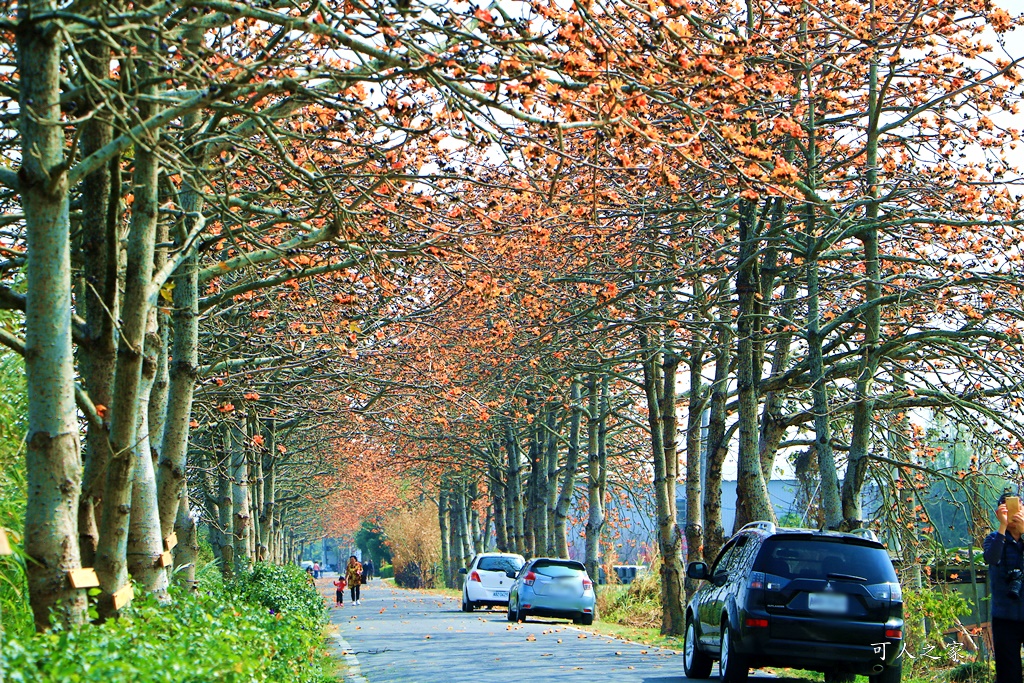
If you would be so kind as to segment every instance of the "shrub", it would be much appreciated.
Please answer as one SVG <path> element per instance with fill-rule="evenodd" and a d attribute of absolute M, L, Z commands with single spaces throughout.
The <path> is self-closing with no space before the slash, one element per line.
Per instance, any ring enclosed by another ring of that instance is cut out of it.
<path fill-rule="evenodd" d="M 423 575 L 417 562 L 414 560 L 406 563 L 396 572 L 394 576 L 396 585 L 400 587 L 415 589 L 423 587 Z"/>
<path fill-rule="evenodd" d="M 275 613 L 289 613 L 309 622 L 309 626 L 321 624 L 324 614 L 324 601 L 321 595 L 309 584 L 306 572 L 294 565 L 281 566 L 258 562 L 250 571 L 238 574 L 227 587 L 229 591 L 248 603 L 262 606 Z"/>
<path fill-rule="evenodd" d="M 418 508 L 393 512 L 384 519 L 383 526 L 392 555 L 396 584 L 400 576 L 407 576 L 407 566 L 415 562 L 415 570 L 419 575 L 419 585 L 425 587 L 433 587 L 433 572 L 427 571 L 440 562 L 440 532 L 436 509 L 428 504 Z"/>
<path fill-rule="evenodd" d="M 211 681 L 230 683 L 327 683 L 333 680 L 330 661 L 322 649 L 323 601 L 296 572 L 260 567 L 229 585 L 205 581 L 197 593 L 172 588 L 173 604 L 160 606 L 153 597 L 139 597 L 121 618 L 100 625 L 13 639 L 3 644 L 3 663 L 8 681 L 23 683 L 107 682 L 116 683 L 204 683 Z M 266 606 L 271 601 L 277 608 Z"/>
<path fill-rule="evenodd" d="M 602 621 L 640 628 L 660 628 L 662 618 L 661 595 L 660 560 L 656 560 L 650 571 L 638 574 L 635 580 L 623 588 L 607 586 L 600 588 L 598 592 L 598 616 Z"/>
<path fill-rule="evenodd" d="M 982 661 L 972 661 L 962 663 L 952 669 L 949 674 L 949 678 L 952 683 L 990 683 L 994 678 L 994 663 L 989 663 Z"/>

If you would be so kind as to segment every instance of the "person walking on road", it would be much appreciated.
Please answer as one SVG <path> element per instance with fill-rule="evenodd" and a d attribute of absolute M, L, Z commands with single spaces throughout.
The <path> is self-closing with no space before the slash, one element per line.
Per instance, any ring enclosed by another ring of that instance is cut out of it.
<path fill-rule="evenodd" d="M 346 578 L 343 576 L 339 576 L 339 578 L 332 582 L 336 589 L 336 605 L 342 607 L 344 604 L 344 593 L 346 586 Z"/>
<path fill-rule="evenodd" d="M 314 578 L 318 579 L 321 578 L 321 568 L 319 562 L 314 562 L 313 567 Z"/>
<path fill-rule="evenodd" d="M 355 555 L 351 555 L 347 565 L 345 577 L 348 583 L 350 590 L 351 598 L 354 605 L 360 605 L 360 589 L 363 578 L 363 566 L 357 559 Z"/>
<path fill-rule="evenodd" d="M 1021 647 L 1024 642 L 1024 598 L 1021 594 L 1024 569 L 1024 509 L 1021 505 L 1020 498 L 1005 492 L 998 501 L 996 514 L 999 524 L 998 530 L 989 534 L 983 541 L 984 558 L 989 567 L 989 577 L 991 585 L 991 623 L 996 683 L 1022 683 Z"/>
<path fill-rule="evenodd" d="M 363 570 L 364 582 L 369 582 L 372 578 L 375 570 L 375 566 L 372 560 L 372 557 L 368 557 L 367 561 L 363 565 Z"/>

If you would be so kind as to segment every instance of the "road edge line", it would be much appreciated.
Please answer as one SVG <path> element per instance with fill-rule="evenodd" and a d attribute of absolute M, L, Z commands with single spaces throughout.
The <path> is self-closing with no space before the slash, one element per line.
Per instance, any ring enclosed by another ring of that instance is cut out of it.
<path fill-rule="evenodd" d="M 344 679 L 345 683 L 370 683 L 362 674 L 360 665 L 357 657 L 352 652 L 351 647 L 341 634 L 340 629 L 335 637 L 341 651 L 340 655 L 345 661 L 347 669 L 344 673 Z"/>

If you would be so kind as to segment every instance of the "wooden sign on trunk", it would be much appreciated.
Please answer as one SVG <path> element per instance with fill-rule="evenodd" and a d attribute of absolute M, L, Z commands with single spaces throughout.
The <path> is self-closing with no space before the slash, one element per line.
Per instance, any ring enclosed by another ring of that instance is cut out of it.
<path fill-rule="evenodd" d="M 171 534 L 167 536 L 164 540 L 165 548 L 166 551 L 170 551 L 177 545 L 178 541 L 176 533 L 172 532 Z"/>
<path fill-rule="evenodd" d="M 11 555 L 12 551 L 9 542 L 5 528 L 0 527 L 0 556 L 5 555 Z"/>
<path fill-rule="evenodd" d="M 156 566 L 161 567 L 167 567 L 173 565 L 173 558 L 171 553 L 168 551 L 161 554 L 157 560 Z"/>
<path fill-rule="evenodd" d="M 99 587 L 100 586 L 98 576 L 93 568 L 82 568 L 72 570 L 68 573 L 72 587 L 78 589 Z"/>
<path fill-rule="evenodd" d="M 121 589 L 113 594 L 113 605 L 115 610 L 119 610 L 130 602 L 131 602 L 134 597 L 134 591 L 133 586 L 130 582 Z"/>

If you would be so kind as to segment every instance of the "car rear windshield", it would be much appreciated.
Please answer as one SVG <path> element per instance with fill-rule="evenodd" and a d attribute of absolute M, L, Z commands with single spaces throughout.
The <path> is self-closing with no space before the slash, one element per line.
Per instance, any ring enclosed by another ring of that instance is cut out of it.
<path fill-rule="evenodd" d="M 501 572 L 506 572 L 510 571 L 517 572 L 522 568 L 523 560 L 513 557 L 484 557 L 480 559 L 477 567 L 479 570 Z"/>
<path fill-rule="evenodd" d="M 550 560 L 542 560 L 535 563 L 532 570 L 543 575 L 554 578 L 577 575 L 586 571 L 584 566 L 578 562 Z"/>
<path fill-rule="evenodd" d="M 828 574 L 840 574 L 862 578 L 868 584 L 894 582 L 898 579 L 885 549 L 856 543 L 849 543 L 836 539 L 801 539 L 776 536 L 765 541 L 752 569 L 788 579 L 801 578 L 826 578 Z"/>

